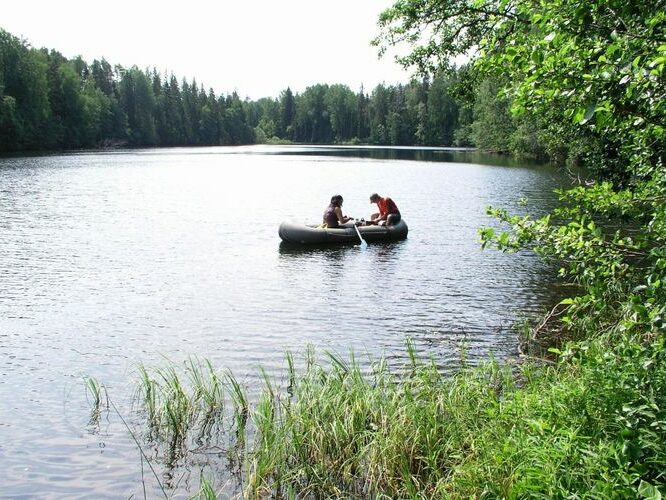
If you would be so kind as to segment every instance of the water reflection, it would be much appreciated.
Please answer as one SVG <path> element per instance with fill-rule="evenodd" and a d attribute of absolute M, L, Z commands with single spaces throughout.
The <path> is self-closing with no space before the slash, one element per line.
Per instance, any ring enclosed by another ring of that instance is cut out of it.
<path fill-rule="evenodd" d="M 263 154 L 310 156 L 327 156 L 353 158 L 362 158 L 380 160 L 407 160 L 423 162 L 452 162 L 514 167 L 524 167 L 528 165 L 540 165 L 536 160 L 518 159 L 512 156 L 497 154 L 493 155 L 470 148 L 405 147 L 349 146 L 310 146 L 306 148 L 296 147 L 292 149 L 288 147 L 277 151 L 268 150 Z"/>
<path fill-rule="evenodd" d="M 390 275 L 391 267 L 395 265 L 401 254 L 406 248 L 408 244 L 408 241 L 397 241 L 399 242 L 385 243 L 377 243 L 372 246 L 372 255 L 374 262 L 376 265 L 376 271 L 378 275 Z"/>
<path fill-rule="evenodd" d="M 343 255 L 349 251 L 358 251 L 360 246 L 358 243 L 332 244 L 320 244 L 304 245 L 282 241 L 279 243 L 279 254 L 286 257 L 293 256 L 310 256 L 320 254 L 334 253 L 333 254 L 342 252 L 341 255 Z"/>

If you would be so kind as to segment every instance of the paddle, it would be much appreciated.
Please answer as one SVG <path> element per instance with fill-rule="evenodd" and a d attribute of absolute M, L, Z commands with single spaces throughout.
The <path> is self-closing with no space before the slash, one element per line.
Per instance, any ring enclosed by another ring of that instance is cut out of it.
<path fill-rule="evenodd" d="M 353 224 L 361 243 L 361 247 L 364 248 L 368 247 L 367 246 L 367 243 L 363 238 L 355 222 Z"/>

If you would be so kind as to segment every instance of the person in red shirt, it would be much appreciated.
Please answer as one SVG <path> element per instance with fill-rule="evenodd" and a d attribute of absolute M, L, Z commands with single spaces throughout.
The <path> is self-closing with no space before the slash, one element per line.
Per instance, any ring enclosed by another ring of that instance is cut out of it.
<path fill-rule="evenodd" d="M 370 197 L 370 203 L 376 203 L 380 212 L 372 214 L 370 222 L 373 224 L 380 224 L 384 223 L 388 225 L 395 224 L 401 220 L 401 214 L 395 202 L 389 197 L 381 197 L 378 193 L 373 193 Z"/>

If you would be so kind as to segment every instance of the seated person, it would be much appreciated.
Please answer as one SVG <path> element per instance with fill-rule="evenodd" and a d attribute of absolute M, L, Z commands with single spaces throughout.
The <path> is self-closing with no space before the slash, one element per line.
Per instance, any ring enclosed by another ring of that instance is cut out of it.
<path fill-rule="evenodd" d="M 390 225 L 398 223 L 401 219 L 400 211 L 394 201 L 389 197 L 381 197 L 379 194 L 375 193 L 370 196 L 370 203 L 376 203 L 380 212 L 371 215 L 370 222 L 372 224 L 383 224 Z"/>
<path fill-rule="evenodd" d="M 323 226 L 329 228 L 336 228 L 345 223 L 351 220 L 351 218 L 343 215 L 341 209 L 343 202 L 343 197 L 340 195 L 336 195 L 331 198 L 329 206 L 326 209 L 323 215 Z"/>

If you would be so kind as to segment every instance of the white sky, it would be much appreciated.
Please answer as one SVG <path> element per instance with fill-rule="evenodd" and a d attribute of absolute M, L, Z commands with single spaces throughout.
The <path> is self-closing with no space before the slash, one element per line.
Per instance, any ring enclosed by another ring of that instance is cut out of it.
<path fill-rule="evenodd" d="M 174 73 L 180 80 L 196 78 L 198 83 L 213 88 L 218 95 L 237 91 L 242 98 L 276 97 L 288 86 L 299 94 L 309 85 L 320 83 L 344 83 L 356 92 L 362 84 L 368 92 L 378 83 L 394 84 L 407 82 L 409 75 L 387 55 L 379 61 L 376 48 L 370 46 L 370 41 L 378 32 L 377 15 L 392 4 L 392 0 L 280 0 L 208 0 L 175 2 L 148 0 L 2 0 L 0 11 L 0 26 L 14 35 L 26 39 L 33 47 L 55 49 L 70 59 L 80 54 L 88 63 L 103 57 L 113 65 L 155 67 L 162 73 Z"/>

